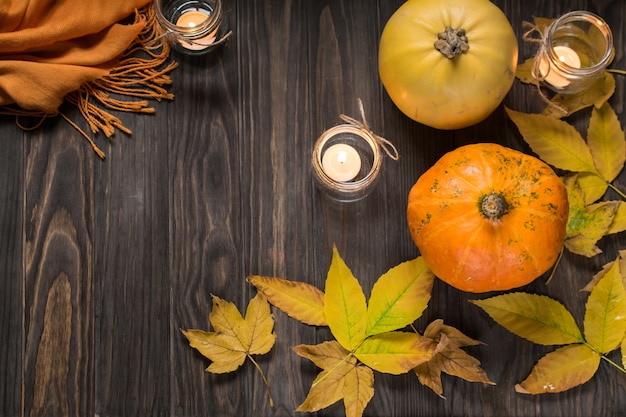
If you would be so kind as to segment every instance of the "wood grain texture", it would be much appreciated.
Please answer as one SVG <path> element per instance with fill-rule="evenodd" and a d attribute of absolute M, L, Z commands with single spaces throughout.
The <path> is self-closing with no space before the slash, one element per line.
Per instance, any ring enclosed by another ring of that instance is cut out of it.
<path fill-rule="evenodd" d="M 256 290 L 244 280 L 252 273 L 308 282 L 323 290 L 334 244 L 368 295 L 376 279 L 394 265 L 418 256 L 405 221 L 406 197 L 415 180 L 444 153 L 464 144 L 489 141 L 530 152 L 501 106 L 483 123 L 457 131 L 438 131 L 411 121 L 392 104 L 377 76 L 378 41 L 385 23 L 404 0 L 225 0 L 232 38 L 220 49 L 205 57 L 171 56 L 181 64 L 173 73 L 174 102 L 156 104 L 157 115 L 119 115 L 134 134 L 98 139 L 108 158 L 101 162 L 74 129 L 58 118 L 31 132 L 21 132 L 10 118 L 1 118 L 0 187 L 0 417 L 35 416 L 110 417 L 295 416 L 319 370 L 293 352 L 293 345 L 318 343 L 332 338 L 327 329 L 303 325 L 273 309 L 277 342 L 269 354 L 256 358 L 269 380 L 275 407 L 270 408 L 262 378 L 249 362 L 235 373 L 215 376 L 204 371 L 210 363 L 189 347 L 180 329 L 208 329 L 212 294 L 233 302 L 243 312 Z M 485 344 L 468 348 L 497 385 L 489 386 L 443 376 L 445 401 L 420 384 L 415 375 L 375 375 L 375 395 L 365 412 L 365 416 L 405 417 L 470 416 L 549 417 L 619 416 L 626 412 L 626 377 L 605 362 L 591 381 L 562 394 L 536 396 L 516 394 L 513 387 L 527 376 L 536 360 L 553 348 L 534 345 L 502 329 L 468 300 L 487 296 L 463 293 L 436 280 L 430 305 L 415 325 L 422 332 L 431 321 L 439 318 Z M 310 169 L 311 150 L 323 130 L 341 123 L 340 113 L 359 119 L 358 99 L 362 99 L 370 129 L 396 144 L 400 160 L 385 159 L 381 181 L 366 200 L 348 205 L 331 202 L 314 187 Z M 612 67 L 626 69 L 626 4 L 621 0 L 495 0 L 510 20 L 520 42 L 520 62 L 535 53 L 536 45 L 522 42 L 522 22 L 536 16 L 553 17 L 578 8 L 603 15 L 613 30 L 616 55 Z M 564 303 L 582 323 L 586 296 L 579 291 L 606 262 L 613 261 L 626 242 L 622 234 L 601 240 L 602 253 L 590 259 L 566 253 L 550 286 L 541 278 L 520 290 L 548 295 Z M 503 104 L 520 111 L 535 112 L 543 105 L 534 88 L 516 82 Z M 624 76 L 616 76 L 617 88 L 611 102 L 624 126 Z M 589 115 L 583 112 L 567 119 L 584 133 Z M 343 416 L 343 404 L 339 403 L 312 415 Z M 625 189 L 625 172 L 614 183 Z M 616 350 L 610 359 L 622 360 Z"/>

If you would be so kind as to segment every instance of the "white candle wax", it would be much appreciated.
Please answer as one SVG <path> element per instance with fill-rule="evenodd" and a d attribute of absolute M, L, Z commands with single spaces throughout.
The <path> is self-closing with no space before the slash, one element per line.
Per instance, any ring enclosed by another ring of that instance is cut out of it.
<path fill-rule="evenodd" d="M 570 84 L 570 81 L 566 78 L 562 72 L 550 65 L 548 61 L 544 59 L 540 63 L 539 69 L 542 75 L 547 74 L 544 81 L 557 88 L 563 88 Z M 581 68 L 581 61 L 579 55 L 574 50 L 569 47 L 560 45 L 553 48 L 560 61 L 572 68 Z"/>
<path fill-rule="evenodd" d="M 177 26 L 193 28 L 203 23 L 210 16 L 210 12 L 201 9 L 184 12 L 176 22 Z M 181 40 L 180 42 L 183 47 L 192 50 L 202 50 L 214 43 L 217 35 L 217 29 L 205 37 L 193 41 L 193 43 Z"/>
<path fill-rule="evenodd" d="M 349 145 L 345 144 L 336 144 L 329 147 L 324 154 L 322 158 L 322 167 L 327 176 L 336 182 L 345 182 L 353 180 L 359 173 L 361 166 L 361 159 L 356 149 Z"/>

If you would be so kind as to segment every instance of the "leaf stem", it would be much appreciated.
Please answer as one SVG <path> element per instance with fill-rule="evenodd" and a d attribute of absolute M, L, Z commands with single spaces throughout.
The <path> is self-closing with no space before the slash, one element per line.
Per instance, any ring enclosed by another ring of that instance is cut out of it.
<path fill-rule="evenodd" d="M 608 186 L 612 189 L 624 200 L 626 200 L 626 194 L 625 194 L 620 190 L 612 184 L 610 183 L 608 183 Z"/>
<path fill-rule="evenodd" d="M 312 387 L 314 387 L 318 384 L 320 383 L 327 377 L 334 372 L 337 368 L 348 360 L 348 358 L 352 357 L 354 354 L 353 352 L 349 352 L 349 354 L 345 356 L 342 360 L 336 363 L 332 368 L 328 369 L 329 370 L 324 369 L 324 371 L 328 371 L 325 375 L 320 378 L 315 380 L 312 385 Z"/>
<path fill-rule="evenodd" d="M 274 407 L 274 402 L 271 393 L 268 380 L 267 379 L 263 371 L 259 365 L 253 358 L 249 353 L 246 353 L 247 356 L 257 369 L 261 375 L 261 376 L 266 387 L 266 389 L 269 401 L 270 407 Z"/>
<path fill-rule="evenodd" d="M 601 354 L 601 358 L 608 362 L 608 363 L 612 365 L 623 373 L 625 373 L 626 375 L 626 369 L 615 362 L 603 354 Z"/>
<path fill-rule="evenodd" d="M 605 354 L 601 352 L 593 346 L 587 342 L 583 340 L 583 344 L 590 348 L 592 350 L 599 355 L 600 355 L 601 359 L 603 359 L 623 373 L 625 373 L 626 375 L 626 369 L 622 366 L 621 366 L 612 360 Z"/>
<path fill-rule="evenodd" d="M 613 73 L 624 75 L 626 75 L 626 70 L 614 69 L 609 69 L 606 71 Z"/>
<path fill-rule="evenodd" d="M 563 255 L 564 249 L 565 248 L 562 248 L 556 261 L 553 268 L 551 273 L 546 282 L 546 285 L 548 285 L 554 277 L 556 273 L 556 271 L 559 265 Z"/>

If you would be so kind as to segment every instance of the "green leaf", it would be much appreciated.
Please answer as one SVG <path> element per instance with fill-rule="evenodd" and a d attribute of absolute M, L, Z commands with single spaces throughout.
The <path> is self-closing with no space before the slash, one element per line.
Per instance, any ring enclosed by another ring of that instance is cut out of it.
<path fill-rule="evenodd" d="M 616 261 L 592 290 L 587 302 L 584 320 L 584 331 L 586 341 L 599 352 L 606 354 L 617 348 L 623 339 L 626 332 L 626 294 L 620 272 L 620 262 Z"/>
<path fill-rule="evenodd" d="M 365 339 L 367 306 L 363 291 L 359 283 L 338 253 L 337 249 L 333 247 L 333 257 L 327 277 L 324 298 L 324 314 L 331 332 L 338 342 L 345 348 L 352 351 Z"/>
<path fill-rule="evenodd" d="M 593 106 L 599 108 L 612 96 L 615 90 L 615 79 L 609 72 L 605 72 L 602 77 L 597 80 L 587 89 L 579 93 L 573 94 L 557 94 L 550 100 L 558 106 L 547 106 L 542 114 L 555 118 L 561 118 L 572 114 L 585 108 Z M 561 111 L 560 108 L 566 109 L 566 112 Z"/>
<path fill-rule="evenodd" d="M 383 373 L 396 374 L 401 374 L 409 371 L 419 364 L 431 359 L 435 351 L 437 343 L 431 339 L 424 337 L 412 332 L 389 332 L 367 337 L 354 353 L 357 358 L 366 365 L 375 370 Z"/>
<path fill-rule="evenodd" d="M 613 219 L 618 206 L 618 202 L 603 202 L 589 205 L 585 205 L 584 197 L 579 185 L 574 176 L 569 176 L 563 179 L 567 189 L 569 206 L 569 214 L 566 232 L 565 246 L 570 252 L 589 257 L 593 257 L 602 251 L 595 245 L 608 231 Z"/>
<path fill-rule="evenodd" d="M 608 182 L 613 181 L 623 169 L 626 158 L 626 142 L 622 128 L 617 116 L 610 105 L 605 102 L 601 107 L 593 109 L 589 123 L 587 135 L 587 142 L 594 160 L 594 164 L 601 176 Z"/>
<path fill-rule="evenodd" d="M 606 192 L 608 188 L 608 183 L 596 173 L 578 173 L 576 177 L 576 181 L 583 195 L 583 204 L 585 205 L 593 203 L 600 199 Z"/>
<path fill-rule="evenodd" d="M 619 204 L 617 201 L 606 201 L 585 206 L 584 210 L 571 211 L 568 221 L 565 245 L 569 251 L 583 256 L 592 257 L 602 251 L 595 245 L 603 236 L 607 234 L 612 223 Z"/>
<path fill-rule="evenodd" d="M 379 278 L 373 287 L 367 310 L 367 325 L 366 336 L 389 332 L 406 326 L 419 318 L 427 306 L 431 296 L 431 292 L 434 280 L 434 276 L 421 257 L 414 260 L 402 263 L 391 269 Z"/>
<path fill-rule="evenodd" d="M 575 344 L 562 347 L 554 351 L 547 354 L 539 360 L 527 378 L 515 387 L 516 392 L 520 393 L 529 394 L 555 393 L 565 391 L 569 389 L 583 384 L 591 379 L 595 374 L 599 366 L 601 358 L 597 353 L 585 345 L 579 344 Z"/>
<path fill-rule="evenodd" d="M 480 307 L 498 323 L 513 333 L 538 344 L 547 345 L 555 345 L 575 343 L 583 341 L 582 335 L 572 315 L 561 303 L 546 296 L 518 292 L 500 295 L 481 300 L 470 301 Z"/>
<path fill-rule="evenodd" d="M 506 108 L 506 112 L 518 128 L 523 138 L 540 158 L 548 164 L 560 169 L 575 172 L 586 172 L 597 173 L 590 150 L 583 138 L 575 128 L 566 122 L 543 115 L 522 113 Z"/>

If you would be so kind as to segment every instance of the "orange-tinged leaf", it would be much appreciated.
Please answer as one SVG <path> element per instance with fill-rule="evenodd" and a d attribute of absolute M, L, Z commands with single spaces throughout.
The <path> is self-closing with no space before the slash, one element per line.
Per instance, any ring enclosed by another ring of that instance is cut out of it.
<path fill-rule="evenodd" d="M 212 299 L 213 304 L 212 309 L 209 315 L 209 320 L 215 332 L 227 334 L 236 338 L 239 342 L 241 346 L 241 350 L 246 351 L 249 346 L 246 345 L 250 337 L 250 330 L 248 326 L 244 324 L 244 320 L 241 314 L 235 305 L 231 302 L 226 301 L 214 295 L 213 294 Z"/>
<path fill-rule="evenodd" d="M 575 343 L 583 341 L 582 335 L 572 315 L 561 303 L 546 296 L 519 292 L 500 295 L 481 300 L 470 301 L 480 307 L 498 323 L 513 333 L 538 344 L 547 345 L 555 345 Z"/>
<path fill-rule="evenodd" d="M 427 306 L 431 296 L 431 292 L 434 280 L 434 276 L 421 257 L 416 259 L 402 263 L 391 269 L 380 277 L 373 287 L 367 310 L 367 324 L 366 337 L 403 328 L 420 317 Z"/>
<path fill-rule="evenodd" d="M 590 293 L 586 306 L 584 321 L 585 340 L 599 352 L 605 354 L 610 352 L 618 347 L 624 338 L 626 331 L 626 294 L 619 269 L 620 263 L 616 261 L 598 282 Z"/>
<path fill-rule="evenodd" d="M 346 413 L 346 417 L 361 417 L 367 405 L 374 395 L 374 376 L 373 372 L 370 368 L 363 366 L 357 366 L 345 376 L 344 393 L 344 404 Z"/>
<path fill-rule="evenodd" d="M 251 355 L 267 353 L 273 346 L 275 342 L 275 334 L 272 333 L 274 324 L 268 303 L 262 293 L 258 293 L 249 303 L 244 319 L 234 304 L 213 296 L 213 306 L 209 319 L 215 331 L 209 332 L 193 329 L 181 332 L 188 338 L 191 347 L 196 349 L 212 362 L 206 370 L 213 373 L 221 373 L 232 372 L 244 363 L 245 359 Z"/>
<path fill-rule="evenodd" d="M 206 370 L 213 373 L 226 373 L 234 371 L 244 363 L 246 356 L 245 352 L 237 349 L 239 345 L 236 339 L 212 332 L 191 329 L 187 331 L 181 330 L 188 340 L 191 347 L 196 349 L 205 357 L 212 361 L 212 362 Z"/>
<path fill-rule="evenodd" d="M 593 173 L 580 173 L 576 175 L 576 181 L 583 195 L 583 203 L 586 205 L 593 203 L 600 199 L 606 192 L 608 188 L 608 183 L 597 174 Z"/>
<path fill-rule="evenodd" d="M 364 293 L 359 283 L 338 253 L 337 249 L 333 247 L 333 257 L 327 277 L 324 298 L 324 314 L 331 332 L 338 342 L 346 349 L 353 350 L 364 340 L 366 328 L 366 315 L 367 307 Z"/>
<path fill-rule="evenodd" d="M 553 393 L 562 392 L 574 387 L 581 385 L 591 379 L 596 372 L 599 366 L 601 358 L 598 354 L 585 345 L 579 344 L 565 346 L 547 354 L 539 360 L 532 370 L 529 376 L 522 382 L 514 387 L 518 393 L 532 394 Z"/>
<path fill-rule="evenodd" d="M 351 364 L 340 363 L 337 367 L 322 371 L 315 379 L 309 392 L 303 403 L 298 406 L 295 411 L 300 412 L 314 412 L 330 406 L 343 398 L 344 392 L 345 380 L 346 376 L 355 365 Z"/>
<path fill-rule="evenodd" d="M 587 142 L 594 160 L 594 164 L 602 178 L 609 182 L 613 181 L 623 169 L 626 158 L 626 142 L 620 121 L 610 105 L 605 103 L 599 108 L 593 108 L 589 124 L 587 135 Z"/>
<path fill-rule="evenodd" d="M 434 353 L 437 343 L 431 339 L 422 336 L 416 333 L 408 332 L 388 332 L 369 337 L 357 348 L 354 354 L 358 359 L 366 365 L 375 370 L 383 373 L 396 374 L 401 374 L 409 371 L 419 364 L 431 359 Z"/>
<path fill-rule="evenodd" d="M 258 291 L 262 292 L 271 304 L 278 308 L 291 317 L 305 324 L 319 326 L 324 326 L 327 324 L 324 316 L 324 293 L 315 287 L 307 283 L 292 281 L 280 278 L 261 276 L 251 276 L 247 279 L 256 287 Z"/>
<path fill-rule="evenodd" d="M 276 336 L 273 332 L 274 323 L 269 304 L 262 293 L 258 293 L 249 303 L 244 321 L 250 330 L 250 337 L 247 350 L 247 353 L 252 354 L 261 355 L 270 351 L 274 344 Z"/>
<path fill-rule="evenodd" d="M 305 401 L 295 410 L 301 412 L 314 412 L 332 405 L 343 398 L 347 417 L 360 417 L 374 394 L 373 382 L 374 378 L 372 370 L 364 366 L 357 364 L 356 358 L 335 341 L 312 346 L 308 345 L 299 345 L 294 348 L 297 354 L 311 360 L 323 370 L 315 379 Z"/>
<path fill-rule="evenodd" d="M 420 382 L 430 388 L 444 399 L 441 378 L 441 372 L 472 382 L 480 382 L 488 384 L 496 384 L 488 378 L 486 373 L 480 366 L 480 361 L 459 348 L 479 344 L 481 343 L 465 335 L 456 328 L 443 324 L 443 320 L 432 321 L 424 332 L 424 336 L 439 341 L 435 354 L 431 360 L 417 366 L 414 370 Z"/>
<path fill-rule="evenodd" d="M 506 112 L 518 128 L 523 138 L 540 158 L 547 163 L 557 168 L 574 172 L 586 172 L 597 173 L 589 148 L 579 132 L 572 126 L 564 121 L 540 114 L 529 114 L 515 111 L 507 108 Z"/>
<path fill-rule="evenodd" d="M 299 345 L 294 347 L 294 351 L 300 356 L 310 360 L 318 367 L 322 369 L 330 369 L 338 363 L 343 361 L 347 361 L 356 365 L 356 359 L 351 356 L 350 352 L 345 349 L 336 341 L 328 341 L 317 345 Z"/>
<path fill-rule="evenodd" d="M 616 86 L 614 77 L 610 73 L 605 71 L 602 77 L 597 80 L 588 88 L 580 93 L 572 94 L 557 94 L 552 97 L 551 101 L 558 106 L 547 106 L 543 114 L 558 118 L 570 115 L 585 108 L 593 106 L 597 108 L 601 107 L 613 94 Z M 560 109 L 566 109 L 565 113 Z"/>

